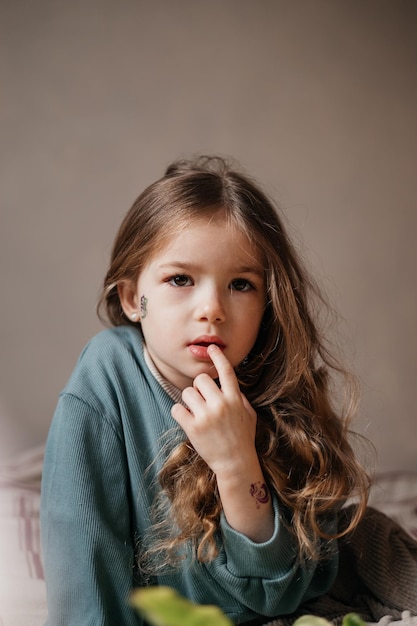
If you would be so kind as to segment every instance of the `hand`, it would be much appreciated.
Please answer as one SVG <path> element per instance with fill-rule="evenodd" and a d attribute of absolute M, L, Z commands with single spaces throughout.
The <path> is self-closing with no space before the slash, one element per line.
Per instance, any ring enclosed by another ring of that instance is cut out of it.
<path fill-rule="evenodd" d="M 180 404 L 173 405 L 172 416 L 183 429 L 197 452 L 206 462 L 215 474 L 220 497 L 227 521 L 235 530 L 244 534 L 255 542 L 267 541 L 273 535 L 274 523 L 272 503 L 259 462 L 255 442 L 257 414 L 240 390 L 236 376 L 231 364 L 218 346 L 212 344 L 209 348 L 209 355 L 218 373 L 220 388 L 208 374 L 202 374 L 196 377 L 192 387 L 184 388 L 182 397 L 188 408 Z"/>
<path fill-rule="evenodd" d="M 201 374 L 194 379 L 193 386 L 183 390 L 182 397 L 188 409 L 180 404 L 173 405 L 172 416 L 184 430 L 195 449 L 206 462 L 216 475 L 239 471 L 243 464 L 248 463 L 250 457 L 256 456 L 255 439 L 257 414 L 240 390 L 237 378 L 232 366 L 220 348 L 214 344 L 209 347 L 209 355 L 217 371 L 220 384 L 220 388 L 208 374 Z"/>

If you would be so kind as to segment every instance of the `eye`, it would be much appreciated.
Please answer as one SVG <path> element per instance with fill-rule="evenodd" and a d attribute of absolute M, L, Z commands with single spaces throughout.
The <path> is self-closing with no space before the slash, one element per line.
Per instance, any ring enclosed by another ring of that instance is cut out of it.
<path fill-rule="evenodd" d="M 167 282 L 176 287 L 187 287 L 192 285 L 192 280 L 189 276 L 185 275 L 177 275 L 170 277 L 167 281 Z"/>
<path fill-rule="evenodd" d="M 232 280 L 230 288 L 233 290 L 242 292 L 247 291 L 254 289 L 254 288 L 253 284 L 246 279 L 242 278 Z"/>

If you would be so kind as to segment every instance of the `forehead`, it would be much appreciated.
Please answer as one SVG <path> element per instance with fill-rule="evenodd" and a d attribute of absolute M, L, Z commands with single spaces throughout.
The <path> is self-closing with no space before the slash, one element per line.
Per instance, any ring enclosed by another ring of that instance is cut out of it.
<path fill-rule="evenodd" d="M 153 256 L 153 261 L 164 259 L 173 258 L 194 260 L 194 258 L 209 257 L 216 258 L 223 255 L 234 258 L 237 264 L 244 262 L 259 267 L 263 266 L 263 259 L 260 250 L 244 231 L 221 214 L 207 218 L 197 218 L 177 226 L 172 233 L 166 236 L 160 243 Z"/>

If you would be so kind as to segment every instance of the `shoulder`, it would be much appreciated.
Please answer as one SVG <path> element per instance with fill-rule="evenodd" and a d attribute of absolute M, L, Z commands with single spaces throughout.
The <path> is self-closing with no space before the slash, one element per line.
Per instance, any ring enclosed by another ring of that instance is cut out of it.
<path fill-rule="evenodd" d="M 119 393 L 126 387 L 125 382 L 133 378 L 138 381 L 143 377 L 146 367 L 143 354 L 143 342 L 140 329 L 126 326 L 121 326 L 101 331 L 88 342 L 81 353 L 65 388 L 62 393 L 74 395 L 82 399 L 95 397 L 97 401 Z"/>
<path fill-rule="evenodd" d="M 119 326 L 117 327 L 107 328 L 96 335 L 87 343 L 80 356 L 80 360 L 86 357 L 96 357 L 114 355 L 133 354 L 139 357 L 143 352 L 143 339 L 140 330 L 130 326 Z"/>
<path fill-rule="evenodd" d="M 90 428 L 92 424 L 110 424 L 115 432 L 123 438 L 128 431 L 135 441 L 143 441 L 147 435 L 152 442 L 155 438 L 155 431 L 163 432 L 175 425 L 170 413 L 173 401 L 160 386 L 146 364 L 143 352 L 143 341 L 140 327 L 119 326 L 102 331 L 92 338 L 84 348 L 67 383 L 60 396 L 56 414 L 73 423 L 74 416 L 82 416 L 82 422 Z M 156 415 L 155 420 L 149 420 L 149 414 Z"/>
<path fill-rule="evenodd" d="M 74 371 L 81 370 L 106 371 L 108 376 L 112 377 L 119 372 L 123 372 L 126 367 L 129 371 L 132 367 L 143 369 L 144 365 L 143 346 L 143 339 L 140 328 L 136 328 L 127 326 L 120 326 L 103 330 L 93 337 L 85 346 L 81 352 Z"/>

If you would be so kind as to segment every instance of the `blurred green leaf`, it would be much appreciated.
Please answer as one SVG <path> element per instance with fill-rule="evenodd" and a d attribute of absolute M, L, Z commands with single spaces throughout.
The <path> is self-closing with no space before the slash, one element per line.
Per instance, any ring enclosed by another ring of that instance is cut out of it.
<path fill-rule="evenodd" d="M 342 626 L 366 626 L 366 624 L 357 614 L 353 613 L 349 613 L 344 616 L 342 623 Z"/>
<path fill-rule="evenodd" d="M 303 615 L 294 622 L 293 626 L 331 626 L 331 622 L 323 618 L 312 615 Z M 342 622 L 342 626 L 366 626 L 366 624 L 356 613 L 350 613 L 345 615 Z"/>
<path fill-rule="evenodd" d="M 318 617 L 313 615 L 306 614 L 299 618 L 294 622 L 293 626 L 331 626 L 330 622 L 322 617 Z"/>
<path fill-rule="evenodd" d="M 160 586 L 141 588 L 134 591 L 131 596 L 131 603 L 135 609 L 141 613 L 146 621 L 155 626 L 234 626 L 231 622 L 218 607 L 209 605 L 197 605 L 179 595 L 176 591 L 168 587 Z"/>

